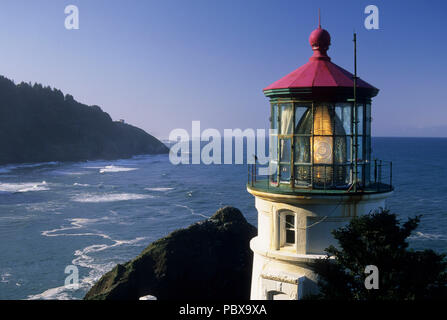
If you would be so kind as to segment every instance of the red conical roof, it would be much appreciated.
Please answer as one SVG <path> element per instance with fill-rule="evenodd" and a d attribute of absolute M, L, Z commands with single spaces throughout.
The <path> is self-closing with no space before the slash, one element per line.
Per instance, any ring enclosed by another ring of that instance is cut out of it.
<path fill-rule="evenodd" d="M 270 90 L 281 89 L 306 88 L 333 88 L 337 87 L 342 88 L 354 87 L 354 75 L 337 65 L 331 62 L 330 58 L 326 53 L 330 45 L 331 38 L 329 33 L 320 27 L 311 33 L 309 40 L 314 53 L 307 63 L 264 89 L 264 91 Z M 371 90 L 372 95 L 376 95 L 379 90 L 361 79 L 357 78 L 357 88 L 362 88 Z"/>

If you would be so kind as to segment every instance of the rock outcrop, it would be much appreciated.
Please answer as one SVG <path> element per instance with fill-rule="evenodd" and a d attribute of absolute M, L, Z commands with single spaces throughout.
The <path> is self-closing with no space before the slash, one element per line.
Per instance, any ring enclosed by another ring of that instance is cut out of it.
<path fill-rule="evenodd" d="M 108 114 L 104 112 L 97 106 L 88 106 L 75 101 L 71 95 L 64 95 L 61 91 L 36 84 L 32 85 L 24 83 L 16 85 L 10 80 L 0 76 L 0 164 L 57 161 L 76 161 L 100 159 L 110 159 L 127 158 L 135 155 L 168 153 L 168 148 L 158 140 L 139 128 L 120 122 L 113 121 Z"/>
<path fill-rule="evenodd" d="M 196 223 L 185 229 L 181 229 L 173 232 L 167 236 L 152 243 L 136 258 L 122 265 L 118 265 L 100 279 L 90 290 L 86 295 L 84 299 L 97 300 L 136 300 L 141 296 L 151 295 L 160 300 L 174 300 L 178 299 L 199 300 L 221 300 L 225 299 L 240 300 L 248 300 L 250 296 L 250 290 L 252 263 L 252 253 L 249 247 L 249 241 L 258 234 L 256 228 L 249 224 L 238 209 L 230 207 L 219 209 L 210 219 Z"/>

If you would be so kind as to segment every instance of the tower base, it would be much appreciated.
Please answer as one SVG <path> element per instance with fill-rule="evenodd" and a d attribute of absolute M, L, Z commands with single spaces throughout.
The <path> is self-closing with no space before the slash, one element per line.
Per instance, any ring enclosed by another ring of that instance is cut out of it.
<path fill-rule="evenodd" d="M 258 236 L 251 240 L 250 246 L 254 254 L 251 293 L 251 300 L 301 299 L 318 293 L 318 276 L 312 271 L 311 264 L 318 259 L 326 258 L 325 249 L 331 245 L 338 246 L 330 231 L 346 226 L 353 217 L 378 211 L 386 207 L 385 199 L 393 192 L 362 194 L 342 194 L 284 195 L 261 192 L 248 188 L 249 192 L 255 196 L 256 206 L 258 213 Z"/>

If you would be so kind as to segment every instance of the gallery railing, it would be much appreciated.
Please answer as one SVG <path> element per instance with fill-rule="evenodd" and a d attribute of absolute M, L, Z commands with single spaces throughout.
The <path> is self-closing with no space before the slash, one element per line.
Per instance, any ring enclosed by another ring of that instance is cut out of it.
<path fill-rule="evenodd" d="M 392 181 L 392 161 L 374 160 L 370 162 L 361 162 L 357 163 L 358 173 L 357 179 L 354 179 L 354 164 L 299 164 L 294 166 L 294 168 L 286 168 L 285 174 L 281 175 L 281 166 L 278 172 L 270 173 L 268 167 L 260 165 L 256 163 L 248 165 L 248 185 L 252 187 L 266 189 L 302 192 L 308 190 L 338 190 L 341 192 L 385 192 L 393 190 Z M 258 173 L 259 169 L 269 173 L 262 176 Z M 356 186 L 351 182 L 357 180 Z"/>

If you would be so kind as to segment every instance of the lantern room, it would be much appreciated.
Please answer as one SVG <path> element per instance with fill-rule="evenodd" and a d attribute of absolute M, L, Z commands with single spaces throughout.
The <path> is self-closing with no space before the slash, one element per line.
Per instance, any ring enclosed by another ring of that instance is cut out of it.
<path fill-rule="evenodd" d="M 357 189 L 361 190 L 378 185 L 377 176 L 378 163 L 371 160 L 371 99 L 378 94 L 378 89 L 333 63 L 327 54 L 331 41 L 330 34 L 320 26 L 310 34 L 309 42 L 314 53 L 307 63 L 264 89 L 264 93 L 270 100 L 271 112 L 270 123 L 271 127 L 270 146 L 269 186 L 295 189 L 338 190 Z M 383 163 L 379 163 L 382 171 Z"/>

